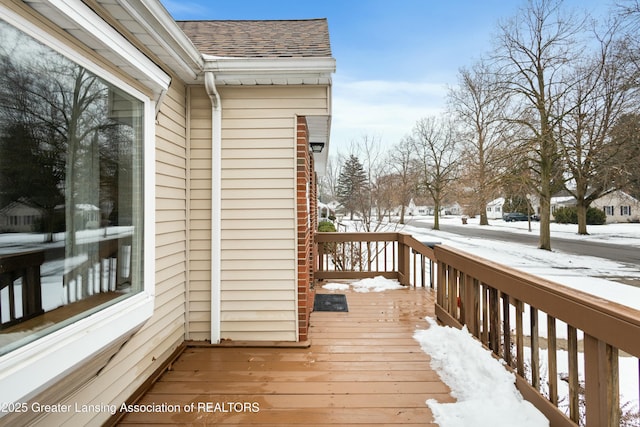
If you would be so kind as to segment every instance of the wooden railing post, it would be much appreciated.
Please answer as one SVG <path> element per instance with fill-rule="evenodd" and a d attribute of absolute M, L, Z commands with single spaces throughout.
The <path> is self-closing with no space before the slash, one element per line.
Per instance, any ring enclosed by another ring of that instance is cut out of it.
<path fill-rule="evenodd" d="M 437 265 L 437 277 L 436 286 L 437 304 L 442 307 L 446 307 L 445 304 L 445 300 L 447 284 L 446 279 L 446 268 L 444 264 L 439 262 Z"/>
<path fill-rule="evenodd" d="M 315 272 L 319 272 L 324 271 L 325 255 L 325 244 L 323 243 L 315 243 L 316 248 L 316 255 Z"/>
<path fill-rule="evenodd" d="M 44 251 L 32 251 L 22 253 L 6 255 L 0 255 L 0 290 L 7 287 L 8 304 L 9 312 L 8 319 L 3 323 L 0 318 L 0 328 L 2 328 L 30 319 L 43 313 L 42 302 L 41 277 L 40 268 L 44 261 Z M 22 302 L 22 313 L 19 318 L 16 309 L 16 283 L 20 278 L 22 282 L 22 292 L 21 296 Z"/>
<path fill-rule="evenodd" d="M 407 286 L 411 285 L 410 270 L 410 246 L 402 242 L 398 242 L 398 271 L 400 279 L 400 284 Z"/>
<path fill-rule="evenodd" d="M 556 406 L 558 405 L 558 385 L 557 362 L 557 351 L 556 328 L 556 320 L 553 316 L 547 315 L 547 331 L 548 363 L 548 376 L 549 382 L 548 386 L 549 390 L 549 401 Z"/>
<path fill-rule="evenodd" d="M 568 355 L 568 363 L 569 403 L 569 418 L 576 423 L 579 423 L 580 414 L 579 411 L 579 390 L 578 367 L 578 347 L 577 332 L 576 328 L 570 325 L 567 325 Z"/>
<path fill-rule="evenodd" d="M 489 323 L 490 321 L 489 330 L 489 347 L 496 355 L 500 355 L 500 342 L 501 334 L 499 300 L 499 293 L 497 289 L 493 288 L 489 288 L 489 302 L 490 316 Z"/>
<path fill-rule="evenodd" d="M 584 333 L 585 384 L 586 427 L 618 427 L 620 422 L 620 407 L 618 387 L 619 380 L 618 367 L 618 350 L 602 341 Z"/>

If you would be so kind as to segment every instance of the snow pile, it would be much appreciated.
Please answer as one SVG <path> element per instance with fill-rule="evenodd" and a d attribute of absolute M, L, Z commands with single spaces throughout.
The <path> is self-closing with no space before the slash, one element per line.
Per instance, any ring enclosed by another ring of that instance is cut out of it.
<path fill-rule="evenodd" d="M 377 277 L 363 279 L 350 284 L 336 283 L 329 283 L 323 286 L 324 289 L 331 290 L 347 290 L 351 287 L 353 291 L 362 293 L 371 292 L 382 292 L 388 290 L 393 290 L 406 288 L 394 279 L 389 279 L 382 276 L 375 276 Z"/>
<path fill-rule="evenodd" d="M 329 283 L 323 286 L 322 285 L 323 289 L 330 290 L 334 290 L 338 291 L 349 290 L 350 288 L 351 287 L 347 284 L 341 283 Z"/>
<path fill-rule="evenodd" d="M 416 331 L 414 337 L 420 344 L 423 350 L 431 356 L 431 365 L 439 374 L 442 379 L 452 390 L 452 396 L 458 400 L 454 403 L 440 403 L 432 398 L 426 402 L 434 415 L 435 421 L 442 427 L 465 427 L 469 426 L 482 427 L 536 427 L 549 426 L 548 420 L 529 402 L 524 400 L 514 385 L 515 375 L 510 372 L 472 337 L 466 329 L 460 330 L 454 328 L 438 326 L 434 319 L 426 318 L 430 325 L 429 329 Z"/>
<path fill-rule="evenodd" d="M 359 281 L 352 283 L 351 285 L 354 291 L 363 293 L 370 292 L 382 292 L 388 290 L 392 290 L 401 289 L 405 288 L 396 280 L 394 279 L 388 279 L 382 276 L 375 276 L 377 277 L 363 279 Z"/>

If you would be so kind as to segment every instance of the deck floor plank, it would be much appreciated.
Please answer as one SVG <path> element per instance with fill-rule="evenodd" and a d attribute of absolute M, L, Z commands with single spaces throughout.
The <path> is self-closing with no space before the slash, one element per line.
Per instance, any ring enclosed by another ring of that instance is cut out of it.
<path fill-rule="evenodd" d="M 310 330 L 311 346 L 306 348 L 198 347 L 189 347 L 170 368 L 136 404 L 142 405 L 159 404 L 175 405 L 178 411 L 130 412 L 121 421 L 120 425 L 257 425 L 338 426 L 343 425 L 392 426 L 436 426 L 425 400 L 434 399 L 440 402 L 454 402 L 449 389 L 429 366 L 430 359 L 412 337 L 415 330 L 427 328 L 424 316 L 433 316 L 434 296 L 431 291 L 419 288 L 373 293 L 358 293 L 346 291 L 349 313 L 312 312 Z M 191 412 L 183 410 L 193 404 L 195 409 Z"/>

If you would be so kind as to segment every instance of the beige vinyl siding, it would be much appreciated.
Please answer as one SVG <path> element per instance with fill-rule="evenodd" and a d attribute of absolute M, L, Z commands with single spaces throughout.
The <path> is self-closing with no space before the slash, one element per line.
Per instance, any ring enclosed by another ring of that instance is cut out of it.
<path fill-rule="evenodd" d="M 326 87 L 269 87 L 219 87 L 222 109 L 222 189 L 221 236 L 213 236 L 221 239 L 221 338 L 235 340 L 276 341 L 293 341 L 297 340 L 296 261 L 295 154 L 296 115 L 326 115 L 329 111 Z M 189 339 L 206 340 L 210 338 L 211 277 L 210 272 L 211 204 L 211 103 L 202 86 L 190 89 L 191 185 L 189 328 Z"/>
<path fill-rule="evenodd" d="M 156 224 L 146 222 L 145 226 L 156 230 L 156 276 L 147 279 L 155 281 L 155 295 L 154 314 L 137 333 L 126 342 L 104 343 L 107 349 L 32 399 L 43 404 L 61 403 L 71 405 L 121 405 L 184 340 L 185 329 L 186 235 L 186 157 L 185 86 L 174 77 L 157 119 L 155 144 L 156 166 Z M 27 421 L 34 415 L 30 413 L 22 414 L 28 418 L 3 417 L 0 422 L 18 425 L 99 425 L 112 415 L 108 412 L 71 412 L 65 413 L 46 412 L 39 414 L 36 420 Z M 38 27 L 51 32 L 51 37 L 69 45 L 112 73 L 145 93 L 150 93 L 127 76 L 88 50 L 46 21 L 36 19 L 36 14 L 25 5 L 10 3 L 11 7 Z M 99 373 L 87 380 L 87 376 L 98 371 Z M 116 353 L 112 359 L 108 350 Z"/>
<path fill-rule="evenodd" d="M 296 115 L 327 114 L 328 106 L 326 87 L 224 87 L 220 89 L 222 100 L 222 182 L 221 337 L 234 340 L 293 341 L 297 340 L 296 235 L 296 208 L 295 204 L 296 168 L 295 140 L 296 136 Z"/>

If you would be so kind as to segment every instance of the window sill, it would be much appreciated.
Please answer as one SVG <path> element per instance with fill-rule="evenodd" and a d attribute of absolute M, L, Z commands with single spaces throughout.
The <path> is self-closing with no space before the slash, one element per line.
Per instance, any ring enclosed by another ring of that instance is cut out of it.
<path fill-rule="evenodd" d="M 34 342 L 0 357 L 0 382 L 3 386 L 0 390 L 0 403 L 24 402 L 44 390 L 76 368 L 89 360 L 112 343 L 126 336 L 131 335 L 149 319 L 153 312 L 153 296 L 146 292 L 142 292 L 76 322 L 60 330 L 47 335 Z"/>

